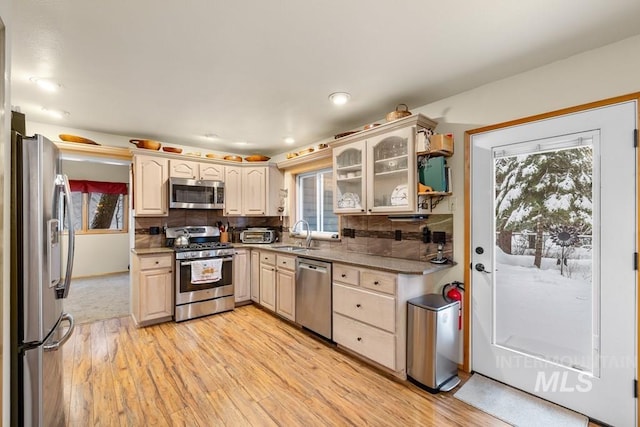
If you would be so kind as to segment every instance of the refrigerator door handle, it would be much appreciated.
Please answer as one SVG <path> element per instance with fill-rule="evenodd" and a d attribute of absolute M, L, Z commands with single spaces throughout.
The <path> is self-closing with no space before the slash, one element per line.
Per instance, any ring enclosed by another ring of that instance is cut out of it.
<path fill-rule="evenodd" d="M 67 175 L 62 174 L 57 176 L 56 183 L 61 188 L 64 193 L 66 206 L 67 206 L 66 213 L 68 233 L 68 246 L 66 270 L 64 283 L 56 288 L 58 298 L 66 298 L 69 291 L 73 266 L 75 246 L 75 234 L 73 216 L 73 212 L 69 180 Z"/>
<path fill-rule="evenodd" d="M 61 315 L 61 319 L 58 325 L 59 328 L 63 321 L 67 321 L 69 324 L 69 328 L 63 337 L 59 341 L 55 341 L 51 344 L 43 345 L 43 351 L 56 351 L 70 338 L 73 333 L 75 326 L 74 317 L 68 313 L 64 313 Z"/>

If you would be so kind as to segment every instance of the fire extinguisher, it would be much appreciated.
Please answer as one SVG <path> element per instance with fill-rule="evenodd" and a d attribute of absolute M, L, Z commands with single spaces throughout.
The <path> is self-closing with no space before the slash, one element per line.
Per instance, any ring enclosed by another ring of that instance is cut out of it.
<path fill-rule="evenodd" d="M 464 292 L 464 286 L 462 282 L 455 281 L 444 285 L 442 291 L 442 295 L 447 301 L 451 302 L 455 301 L 459 301 L 459 330 L 463 329 L 462 328 L 462 295 L 461 291 Z"/>

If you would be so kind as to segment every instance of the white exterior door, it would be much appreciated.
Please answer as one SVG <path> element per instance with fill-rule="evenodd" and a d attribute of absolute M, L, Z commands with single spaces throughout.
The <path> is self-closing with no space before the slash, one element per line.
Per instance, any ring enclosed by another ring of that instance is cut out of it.
<path fill-rule="evenodd" d="M 636 375 L 636 275 L 633 258 L 636 251 L 636 152 L 632 144 L 637 117 L 636 101 L 622 103 L 471 135 L 471 152 L 472 370 L 612 425 L 636 425 L 636 401 L 633 388 Z"/>

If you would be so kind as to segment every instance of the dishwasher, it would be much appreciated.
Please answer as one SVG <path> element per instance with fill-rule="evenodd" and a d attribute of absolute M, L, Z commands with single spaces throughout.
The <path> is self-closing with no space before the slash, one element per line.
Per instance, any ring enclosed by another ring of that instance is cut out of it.
<path fill-rule="evenodd" d="M 297 257 L 296 264 L 296 322 L 306 328 L 332 341 L 332 264 L 329 262 L 320 261 L 312 259 Z"/>

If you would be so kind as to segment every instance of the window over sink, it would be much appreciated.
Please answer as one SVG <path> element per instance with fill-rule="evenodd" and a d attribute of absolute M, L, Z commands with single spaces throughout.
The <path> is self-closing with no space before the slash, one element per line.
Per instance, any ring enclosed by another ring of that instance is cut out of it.
<path fill-rule="evenodd" d="M 331 168 L 327 168 L 310 172 L 298 174 L 296 178 L 297 196 L 297 219 L 303 219 L 308 222 L 313 235 L 335 235 L 338 231 L 338 217 L 333 211 L 333 172 Z"/>

